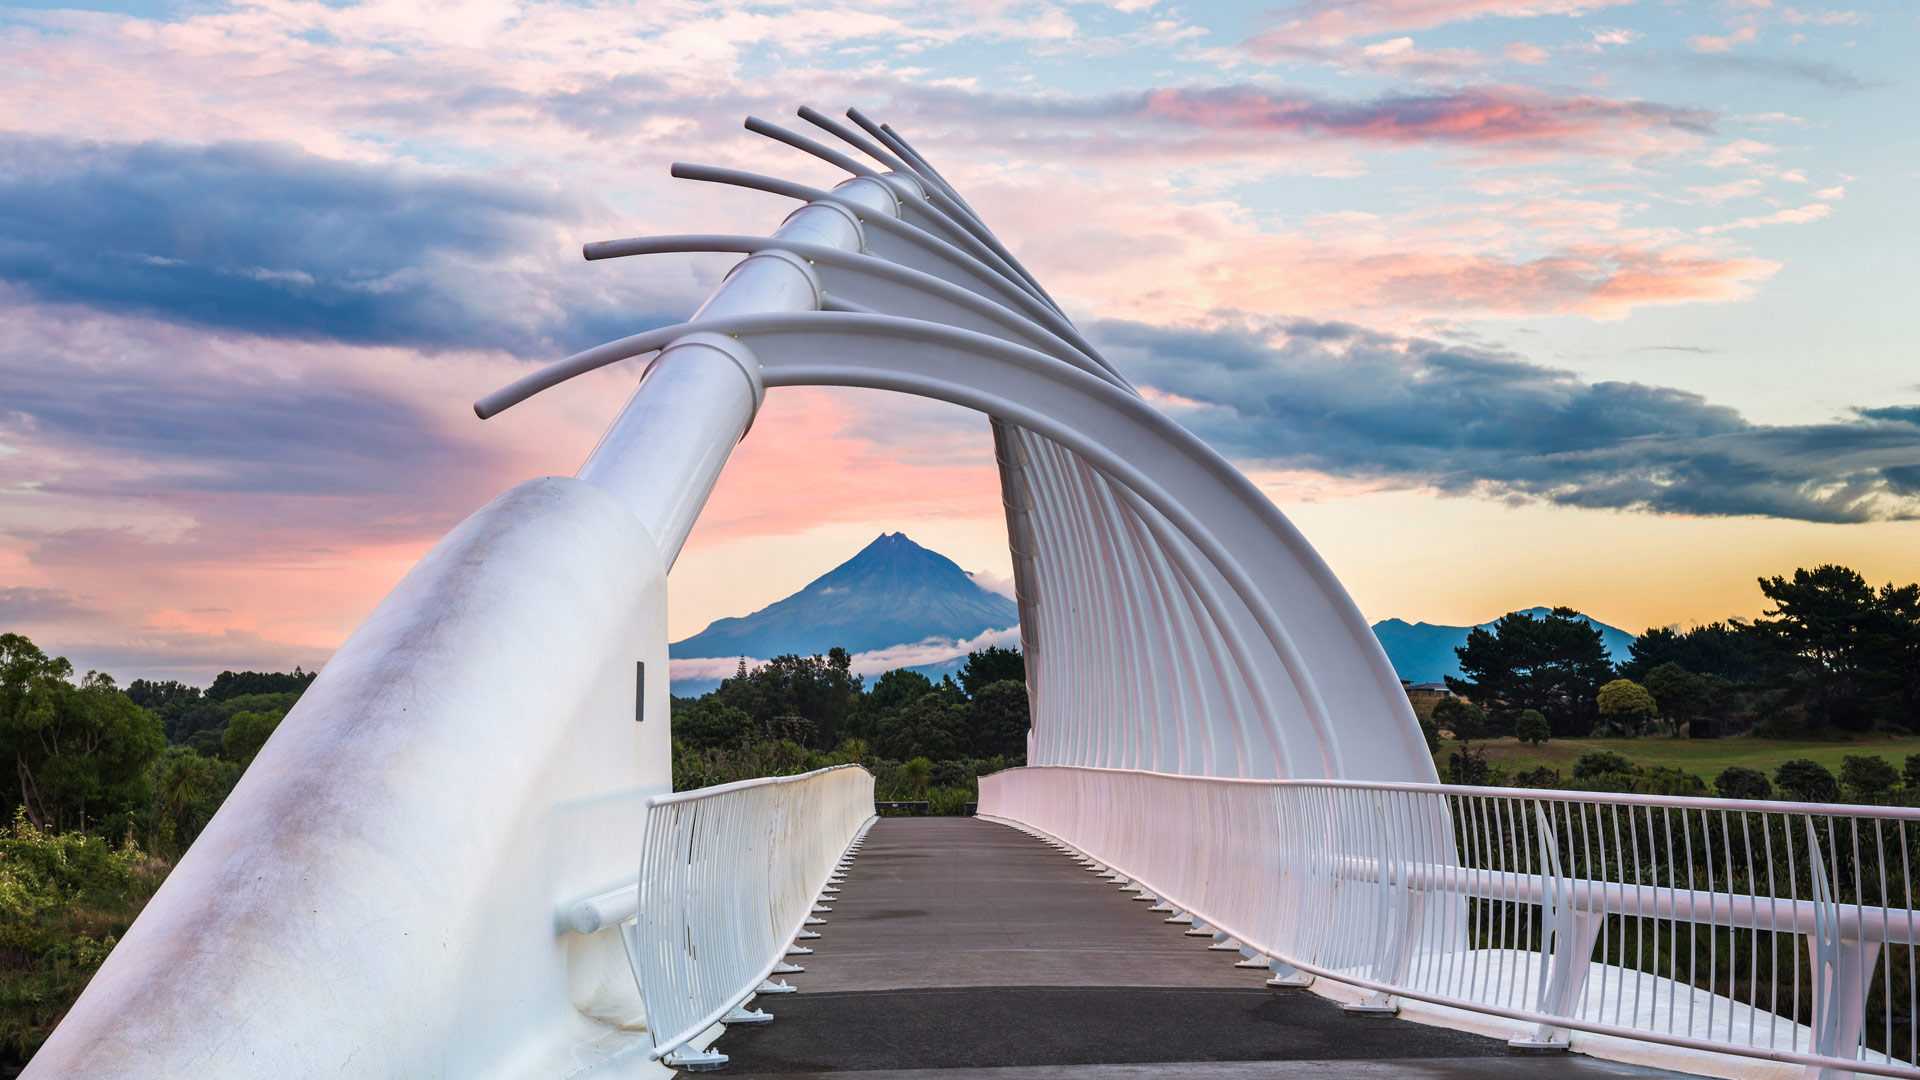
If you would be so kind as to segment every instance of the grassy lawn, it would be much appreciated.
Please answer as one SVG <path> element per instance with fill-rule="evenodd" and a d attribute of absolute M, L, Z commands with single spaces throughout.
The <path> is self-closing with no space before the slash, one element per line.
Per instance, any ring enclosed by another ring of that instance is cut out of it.
<path fill-rule="evenodd" d="M 1657 736 L 1635 739 L 1556 739 L 1534 748 L 1508 737 L 1475 744 L 1484 748 L 1488 764 L 1513 772 L 1543 765 L 1570 775 L 1574 761 L 1582 754 L 1597 750 L 1613 751 L 1641 765 L 1675 767 L 1698 775 L 1710 785 L 1717 774 L 1731 765 L 1759 769 L 1771 778 L 1775 768 L 1787 759 L 1802 758 L 1813 760 L 1838 775 L 1843 758 L 1850 755 L 1878 755 L 1900 770 L 1908 754 L 1920 754 L 1920 736 L 1872 736 L 1849 741 L 1823 740 L 1788 740 L 1741 737 L 1701 740 Z M 1459 747 L 1448 740 L 1436 755 L 1437 766 L 1444 776 L 1446 755 Z"/>

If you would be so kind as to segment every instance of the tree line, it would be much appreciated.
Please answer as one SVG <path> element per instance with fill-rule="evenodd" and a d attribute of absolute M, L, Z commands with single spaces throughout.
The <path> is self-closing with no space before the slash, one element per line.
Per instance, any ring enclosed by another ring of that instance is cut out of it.
<path fill-rule="evenodd" d="M 784 655 L 751 669 L 742 661 L 735 673 L 708 694 L 673 701 L 674 783 L 681 790 L 767 775 L 785 775 L 841 763 L 862 763 L 875 773 L 877 799 L 927 801 L 934 813 L 955 813 L 977 798 L 977 776 L 1024 763 L 1029 718 L 1023 655 L 1017 650 L 992 647 L 970 653 L 957 671 L 936 681 L 911 668 L 885 672 L 868 688 L 863 677 L 852 674 L 849 653 L 839 647 L 817 656 Z"/>
<path fill-rule="evenodd" d="M 1564 606 L 1540 618 L 1513 612 L 1487 628 L 1474 628 L 1456 652 L 1462 674 L 1445 680 L 1450 691 L 1472 708 L 1463 722 L 1485 726 L 1487 735 L 1518 735 L 1530 712 L 1546 725 L 1543 737 L 1632 737 L 1663 729 L 1670 734 L 1709 737 L 1748 733 L 1779 737 L 1911 730 L 1920 720 L 1920 584 L 1870 586 L 1858 572 L 1833 564 L 1757 580 L 1768 607 L 1757 620 L 1729 619 L 1687 629 L 1651 628 L 1632 641 L 1629 657 L 1611 657 L 1598 629 Z"/>
<path fill-rule="evenodd" d="M 23 634 L 0 634 L 0 751 L 6 772 L 0 788 L 0 914 L 0 1070 L 25 1065 L 184 851 L 204 828 L 249 763 L 313 678 L 311 673 L 222 672 L 205 690 L 175 681 L 135 680 L 123 689 L 102 672 L 76 677 L 69 660 L 47 654 Z"/>

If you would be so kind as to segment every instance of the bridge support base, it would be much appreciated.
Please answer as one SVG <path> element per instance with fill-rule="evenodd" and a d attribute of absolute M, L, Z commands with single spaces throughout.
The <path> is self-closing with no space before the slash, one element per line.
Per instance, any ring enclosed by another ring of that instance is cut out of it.
<path fill-rule="evenodd" d="M 1267 986 L 1277 988 L 1297 988 L 1304 989 L 1311 986 L 1315 977 L 1304 972 L 1274 957 L 1269 963 L 1274 975 L 1265 981 Z"/>
<path fill-rule="evenodd" d="M 795 974 L 802 973 L 806 970 L 803 966 L 782 961 L 775 964 L 771 971 L 771 974 Z"/>
<path fill-rule="evenodd" d="M 1569 1033 L 1564 1030 L 1544 1027 L 1531 1035 L 1508 1040 L 1507 1045 L 1511 1053 L 1527 1055 L 1567 1053 L 1570 1049 Z"/>
<path fill-rule="evenodd" d="M 1183 912 L 1176 911 L 1174 914 L 1162 921 L 1169 924 L 1186 925 L 1190 924 L 1194 921 L 1191 915 Z"/>
<path fill-rule="evenodd" d="M 702 1051 L 689 1048 L 681 1048 L 666 1055 L 662 1060 L 670 1068 L 691 1072 L 713 1071 L 723 1068 L 729 1060 L 727 1055 L 711 1050 Z"/>
<path fill-rule="evenodd" d="M 799 988 L 783 980 L 781 981 L 765 980 L 757 988 L 755 993 L 759 995 L 786 994 L 798 992 Z"/>
<path fill-rule="evenodd" d="M 771 1023 L 774 1019 L 773 1015 L 763 1010 L 749 1009 L 742 1006 L 737 1006 L 721 1018 L 721 1023 L 725 1025 L 754 1025 Z"/>
<path fill-rule="evenodd" d="M 1364 1016 L 1396 1016 L 1399 1008 L 1390 995 L 1374 991 L 1361 1001 L 1352 1003 L 1343 1003 L 1340 1007 L 1347 1013 Z"/>

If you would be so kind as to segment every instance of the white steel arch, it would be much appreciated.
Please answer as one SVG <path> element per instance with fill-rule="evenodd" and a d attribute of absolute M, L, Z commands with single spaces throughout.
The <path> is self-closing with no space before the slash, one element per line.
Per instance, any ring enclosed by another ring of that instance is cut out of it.
<path fill-rule="evenodd" d="M 831 191 L 728 169 L 676 164 L 674 175 L 778 194 L 802 202 L 769 238 L 693 234 L 589 244 L 588 258 L 720 250 L 746 255 L 688 322 L 588 349 L 479 402 L 483 418 L 586 369 L 653 351 L 647 374 L 575 477 L 529 482 L 475 513 L 428 554 L 335 655 L 28 1069 L 29 1077 L 579 1075 L 645 1054 L 645 1014 L 618 929 L 576 926 L 567 915 L 634 882 L 633 843 L 671 783 L 667 729 L 666 574 L 769 386 L 856 385 L 939 398 L 987 413 L 1000 472 L 1032 702 L 1029 762 L 1211 777 L 1434 781 L 1433 767 L 1397 678 L 1350 598 L 1307 542 L 1245 477 L 1136 393 L 928 160 L 890 128 L 849 109 L 849 125 L 804 108 L 799 114 L 852 152 L 755 120 L 749 126 L 851 174 Z M 846 837 L 813 837 L 824 851 Z"/>

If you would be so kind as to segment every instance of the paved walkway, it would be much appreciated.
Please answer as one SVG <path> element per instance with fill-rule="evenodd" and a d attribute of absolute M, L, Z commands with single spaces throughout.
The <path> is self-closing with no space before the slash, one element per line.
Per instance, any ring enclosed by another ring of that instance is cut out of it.
<path fill-rule="evenodd" d="M 1657 1077 L 1665 1074 L 1578 1057 L 1516 1058 L 1499 1041 L 1394 1019 L 1351 1016 L 1310 992 L 1269 990 L 1264 972 L 1233 967 L 1238 954 L 1218 952 L 1052 849 L 1003 825 L 962 818 L 889 818 L 877 823 L 857 858 L 802 974 L 790 977 L 803 992 L 755 1002 L 779 1017 L 771 1026 L 731 1028 L 716 1047 L 732 1057 L 727 1076 L 833 1077 L 837 1080 L 1143 1080 L 1148 1077 L 1240 1080 L 1264 1077 L 1439 1080 L 1472 1077 Z"/>

